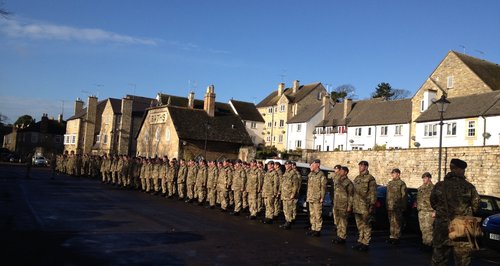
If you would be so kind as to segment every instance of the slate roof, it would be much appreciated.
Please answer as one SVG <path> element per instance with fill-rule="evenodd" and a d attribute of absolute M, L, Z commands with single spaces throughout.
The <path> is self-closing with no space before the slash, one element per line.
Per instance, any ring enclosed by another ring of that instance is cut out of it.
<path fill-rule="evenodd" d="M 500 90 L 500 65 L 481 59 L 477 58 L 454 51 L 450 51 L 453 53 L 459 58 L 482 80 L 493 90 Z"/>
<path fill-rule="evenodd" d="M 293 93 L 293 88 L 286 88 L 282 93 L 288 98 L 291 103 L 295 103 L 298 102 L 304 98 L 318 87 L 323 85 L 319 82 L 315 83 L 303 85 L 300 85 L 296 93 Z M 261 107 L 274 106 L 282 96 L 278 96 L 278 91 L 274 90 L 255 107 L 259 108 Z"/>
<path fill-rule="evenodd" d="M 102 100 L 97 103 L 97 116 L 101 116 L 104 110 L 107 100 Z M 67 119 L 67 121 L 84 117 L 87 113 L 87 106 L 85 109 L 84 107 L 81 111 Z"/>
<path fill-rule="evenodd" d="M 321 121 L 318 125 L 315 126 L 320 127 L 324 126 L 326 127 L 344 125 L 346 125 L 346 121 L 343 116 L 344 114 L 344 102 L 340 103 L 336 103 L 330 111 L 328 115 L 327 116 L 327 120 L 326 120 Z M 354 108 L 357 104 L 355 101 L 352 108 Z"/>
<path fill-rule="evenodd" d="M 450 103 L 446 111 L 443 116 L 445 120 L 484 116 L 500 115 L 500 90 L 486 93 L 477 94 L 459 97 L 449 98 Z M 440 115 L 435 104 L 433 104 L 415 120 L 418 122 L 438 121 L 440 119 Z"/>
<path fill-rule="evenodd" d="M 265 121 L 260 113 L 257 109 L 254 103 L 239 101 L 231 99 L 230 102 L 242 120 L 248 121 L 265 122 Z"/>
<path fill-rule="evenodd" d="M 400 124 L 411 123 L 411 118 L 412 104 L 411 99 L 394 100 L 390 101 L 377 99 L 360 101 L 354 106 L 347 118 L 350 119 L 348 126 L 362 126 L 381 125 Z"/>
<path fill-rule="evenodd" d="M 319 112 L 322 112 L 323 108 L 324 108 L 322 104 L 321 106 L 315 106 L 317 107 L 312 106 L 309 108 L 305 109 L 301 112 L 296 115 L 287 121 L 287 124 L 296 123 L 303 123 L 308 121 L 315 115 Z"/>
<path fill-rule="evenodd" d="M 57 135 L 64 135 L 66 131 L 66 127 L 65 122 L 61 123 L 58 122 L 60 121 L 49 119 L 47 117 L 47 132 L 43 132 L 45 133 Z M 18 132 L 41 132 L 41 125 L 43 121 L 41 119 L 41 121 L 34 123 L 30 124 L 26 127 L 18 129 Z"/>
<path fill-rule="evenodd" d="M 208 141 L 216 141 L 234 143 L 245 145 L 253 145 L 252 141 L 245 128 L 240 118 L 235 114 L 223 112 L 216 112 L 215 117 L 210 117 L 203 109 L 192 109 L 181 107 L 169 106 L 168 109 L 177 133 L 180 139 L 193 140 L 205 140 L 206 136 Z M 206 128 L 207 123 L 209 124 L 208 137 L 207 137 Z"/>
<path fill-rule="evenodd" d="M 159 96 L 159 105 L 163 106 L 169 104 L 169 106 L 186 107 L 188 106 L 188 99 L 187 97 L 183 97 L 172 95 L 164 94 L 160 93 Z M 204 100 L 194 99 L 194 108 L 197 109 L 203 109 L 204 105 Z"/>

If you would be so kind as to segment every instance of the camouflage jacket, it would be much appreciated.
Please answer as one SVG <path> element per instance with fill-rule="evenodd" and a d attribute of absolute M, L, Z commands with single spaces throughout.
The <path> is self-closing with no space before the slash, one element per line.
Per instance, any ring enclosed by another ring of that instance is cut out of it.
<path fill-rule="evenodd" d="M 188 166 L 186 181 L 187 184 L 190 185 L 194 184 L 196 183 L 196 179 L 198 168 L 195 166 Z"/>
<path fill-rule="evenodd" d="M 284 173 L 281 179 L 281 187 L 280 185 L 281 193 L 281 197 L 284 201 L 285 200 L 297 199 L 300 186 L 301 178 L 297 175 L 297 171 L 290 169 Z"/>
<path fill-rule="evenodd" d="M 259 169 L 257 168 L 251 168 L 247 173 L 246 192 L 251 193 L 256 193 L 260 190 L 260 186 Z"/>
<path fill-rule="evenodd" d="M 233 171 L 231 188 L 233 191 L 245 191 L 246 182 L 247 180 L 246 171 L 242 168 L 241 167 L 238 169 L 236 169 Z"/>
<path fill-rule="evenodd" d="M 422 185 L 418 188 L 417 197 L 417 210 L 419 211 L 423 211 L 432 212 L 435 210 L 431 207 L 430 198 L 431 192 L 434 186 L 432 183 L 430 183 L 426 185 Z"/>
<path fill-rule="evenodd" d="M 179 168 L 177 178 L 177 183 L 185 183 L 186 181 L 187 174 L 187 170 L 188 170 L 186 165 L 181 165 Z"/>
<path fill-rule="evenodd" d="M 273 197 L 277 195 L 276 187 L 275 183 L 276 179 L 275 175 L 276 175 L 275 171 L 270 171 L 266 172 L 264 177 L 262 189 L 262 196 L 265 197 Z"/>
<path fill-rule="evenodd" d="M 387 189 L 386 202 L 387 210 L 399 211 L 403 211 L 406 207 L 407 203 L 407 188 L 405 182 L 400 179 L 396 179 L 398 180 L 391 180 L 387 185 Z"/>
<path fill-rule="evenodd" d="M 334 194 L 333 205 L 334 209 L 347 211 L 349 207 L 352 211 L 353 202 L 354 190 L 354 186 L 351 180 L 347 176 L 341 179 L 340 176 L 334 178 Z"/>
<path fill-rule="evenodd" d="M 359 214 L 368 214 L 370 210 L 376 202 L 376 188 L 377 186 L 375 178 L 367 170 L 364 174 L 360 174 L 354 179 L 353 183 L 354 187 L 353 208 L 353 212 Z"/>
<path fill-rule="evenodd" d="M 208 168 L 205 166 L 201 166 L 197 168 L 199 169 L 198 170 L 196 174 L 196 184 L 195 182 L 196 187 L 200 188 L 204 188 L 207 186 L 208 172 Z"/>
<path fill-rule="evenodd" d="M 228 191 L 231 185 L 232 177 L 232 171 L 231 167 L 227 166 L 220 168 L 220 169 L 218 177 L 218 189 L 219 191 L 224 192 Z"/>
<path fill-rule="evenodd" d="M 207 184 L 207 188 L 211 189 L 215 189 L 217 188 L 218 172 L 218 168 L 215 166 L 211 166 L 209 167 L 208 168 L 208 173 Z"/>
<path fill-rule="evenodd" d="M 323 201 L 326 191 L 327 184 L 327 180 L 324 174 L 320 169 L 318 172 L 313 172 L 311 171 L 308 176 L 307 185 L 307 202 L 309 202 L 318 203 Z"/>

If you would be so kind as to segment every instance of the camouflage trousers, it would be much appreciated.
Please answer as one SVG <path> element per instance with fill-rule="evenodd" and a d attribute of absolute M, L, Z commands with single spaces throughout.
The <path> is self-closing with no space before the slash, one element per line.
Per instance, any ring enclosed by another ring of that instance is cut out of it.
<path fill-rule="evenodd" d="M 472 245 L 468 242 L 452 242 L 452 246 L 448 245 L 434 246 L 431 265 L 436 266 L 443 266 L 448 264 L 448 260 L 450 256 L 451 251 L 453 251 L 455 265 L 471 265 L 471 259 Z"/>
<path fill-rule="evenodd" d="M 274 215 L 274 197 L 264 197 L 265 213 L 265 218 L 268 219 L 273 219 Z"/>
<path fill-rule="evenodd" d="M 282 200 L 283 207 L 283 211 L 285 218 L 286 222 L 291 222 L 295 219 L 296 213 L 296 204 L 297 200 L 293 199 Z"/>
<path fill-rule="evenodd" d="M 141 189 L 142 191 L 146 191 L 146 185 L 147 179 L 142 177 L 143 178 L 140 178 L 141 185 Z"/>
<path fill-rule="evenodd" d="M 223 190 L 225 191 L 219 191 L 219 196 L 221 204 L 221 209 L 226 211 L 229 203 L 229 195 L 228 191 Z"/>
<path fill-rule="evenodd" d="M 434 218 L 432 217 L 433 211 L 419 211 L 418 214 L 419 223 L 420 229 L 422 233 L 422 243 L 425 245 L 432 246 L 432 242 L 433 236 L 432 237 L 433 231 L 433 226 Z"/>
<path fill-rule="evenodd" d="M 168 190 L 167 185 L 167 180 L 166 176 L 165 176 L 161 178 L 161 190 L 163 194 L 167 194 Z"/>
<path fill-rule="evenodd" d="M 208 200 L 210 206 L 215 206 L 216 202 L 216 197 L 217 199 L 216 195 L 217 191 L 215 188 L 208 188 L 207 196 L 207 200 Z"/>
<path fill-rule="evenodd" d="M 207 192 L 207 188 L 202 186 L 198 186 L 200 187 L 196 187 L 196 193 L 198 198 L 198 202 L 201 203 L 205 201 Z"/>
<path fill-rule="evenodd" d="M 177 190 L 179 198 L 183 198 L 185 197 L 186 185 L 184 182 L 181 182 L 177 184 Z"/>
<path fill-rule="evenodd" d="M 313 231 L 321 231 L 322 227 L 322 203 L 320 202 L 309 202 L 309 210 L 311 229 Z"/>
<path fill-rule="evenodd" d="M 256 216 L 258 211 L 258 204 L 257 200 L 258 198 L 257 193 L 250 193 L 252 192 L 248 193 L 248 206 L 250 214 L 250 216 Z"/>
<path fill-rule="evenodd" d="M 390 226 L 390 238 L 393 239 L 399 239 L 401 236 L 402 216 L 402 211 L 398 210 L 388 210 L 388 215 Z"/>
<path fill-rule="evenodd" d="M 263 201 L 262 193 L 258 193 L 257 196 L 257 211 L 260 212 L 264 210 L 264 199 Z"/>
<path fill-rule="evenodd" d="M 243 192 L 242 195 L 242 208 L 245 209 L 249 207 L 248 204 L 249 206 L 248 199 L 248 192 Z"/>
<path fill-rule="evenodd" d="M 168 196 L 173 196 L 176 192 L 175 182 L 173 181 L 168 181 L 166 182 L 167 188 Z"/>
<path fill-rule="evenodd" d="M 282 201 L 280 197 L 280 196 L 276 197 L 275 196 L 274 207 L 274 216 L 278 216 L 282 211 Z"/>
<path fill-rule="evenodd" d="M 339 238 L 346 239 L 347 235 L 348 215 L 348 214 L 345 210 L 333 209 L 333 214 L 334 222 L 336 227 L 337 235 Z"/>
<path fill-rule="evenodd" d="M 367 213 L 361 214 L 355 213 L 355 218 L 356 224 L 358 231 L 358 239 L 357 241 L 365 245 L 369 245 L 369 244 L 371 240 L 371 233 L 372 229 L 370 224 L 369 223 L 369 214 Z"/>
<path fill-rule="evenodd" d="M 240 212 L 242 208 L 243 200 L 243 192 L 242 192 L 238 190 L 237 191 L 233 191 L 234 197 L 234 212 Z"/>
<path fill-rule="evenodd" d="M 195 195 L 195 183 L 188 183 L 187 186 L 187 195 L 188 199 L 194 199 Z"/>
<path fill-rule="evenodd" d="M 153 188 L 155 192 L 159 192 L 161 188 L 161 178 L 155 177 L 152 178 L 153 184 Z"/>

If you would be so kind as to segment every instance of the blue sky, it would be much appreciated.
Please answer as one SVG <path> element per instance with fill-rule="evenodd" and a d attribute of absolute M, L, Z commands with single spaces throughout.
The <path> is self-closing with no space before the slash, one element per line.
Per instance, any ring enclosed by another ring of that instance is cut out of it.
<path fill-rule="evenodd" d="M 463 0 L 353 1 L 257 1 L 123 0 L 78 1 L 64 0 L 0 0 L 0 7 L 14 13 L 6 19 L 0 18 L 0 112 L 13 122 L 22 114 L 29 114 L 38 120 L 43 112 L 57 118 L 64 102 L 64 118 L 73 115 L 74 100 L 79 97 L 85 100 L 89 94 L 96 94 L 101 100 L 109 97 L 120 98 L 129 93 L 153 98 L 158 92 L 186 96 L 193 89 L 196 98 L 202 98 L 207 86 L 214 83 L 218 101 L 225 102 L 232 98 L 257 103 L 284 81 L 288 88 L 296 78 L 303 84 L 320 82 L 333 88 L 343 84 L 354 85 L 358 99 L 368 98 L 379 82 L 388 82 L 395 88 L 416 92 L 428 76 L 451 49 L 500 64 L 500 0 L 467 1 Z"/>

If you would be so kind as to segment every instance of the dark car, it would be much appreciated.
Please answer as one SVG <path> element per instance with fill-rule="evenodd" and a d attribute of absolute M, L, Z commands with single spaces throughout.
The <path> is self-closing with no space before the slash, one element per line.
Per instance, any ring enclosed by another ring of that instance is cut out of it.
<path fill-rule="evenodd" d="M 500 213 L 500 198 L 492 196 L 486 195 L 480 195 L 480 199 L 481 201 L 479 210 L 474 214 L 475 216 L 480 217 L 481 217 L 483 221 L 484 219 L 494 214 L 496 214 Z"/>
<path fill-rule="evenodd" d="M 500 250 L 500 213 L 493 215 L 485 218 L 483 222 L 482 223 L 483 239 L 482 244 L 490 248 Z"/>
<path fill-rule="evenodd" d="M 387 208 L 386 204 L 387 188 L 386 186 L 378 186 L 376 191 L 377 199 L 375 206 L 375 210 L 371 217 L 370 223 L 374 229 L 386 229 L 390 227 L 389 222 Z M 419 227 L 417 210 L 416 206 L 417 190 L 416 188 L 407 188 L 407 203 L 406 208 L 403 213 L 403 218 L 402 229 L 417 232 L 419 231 Z"/>

